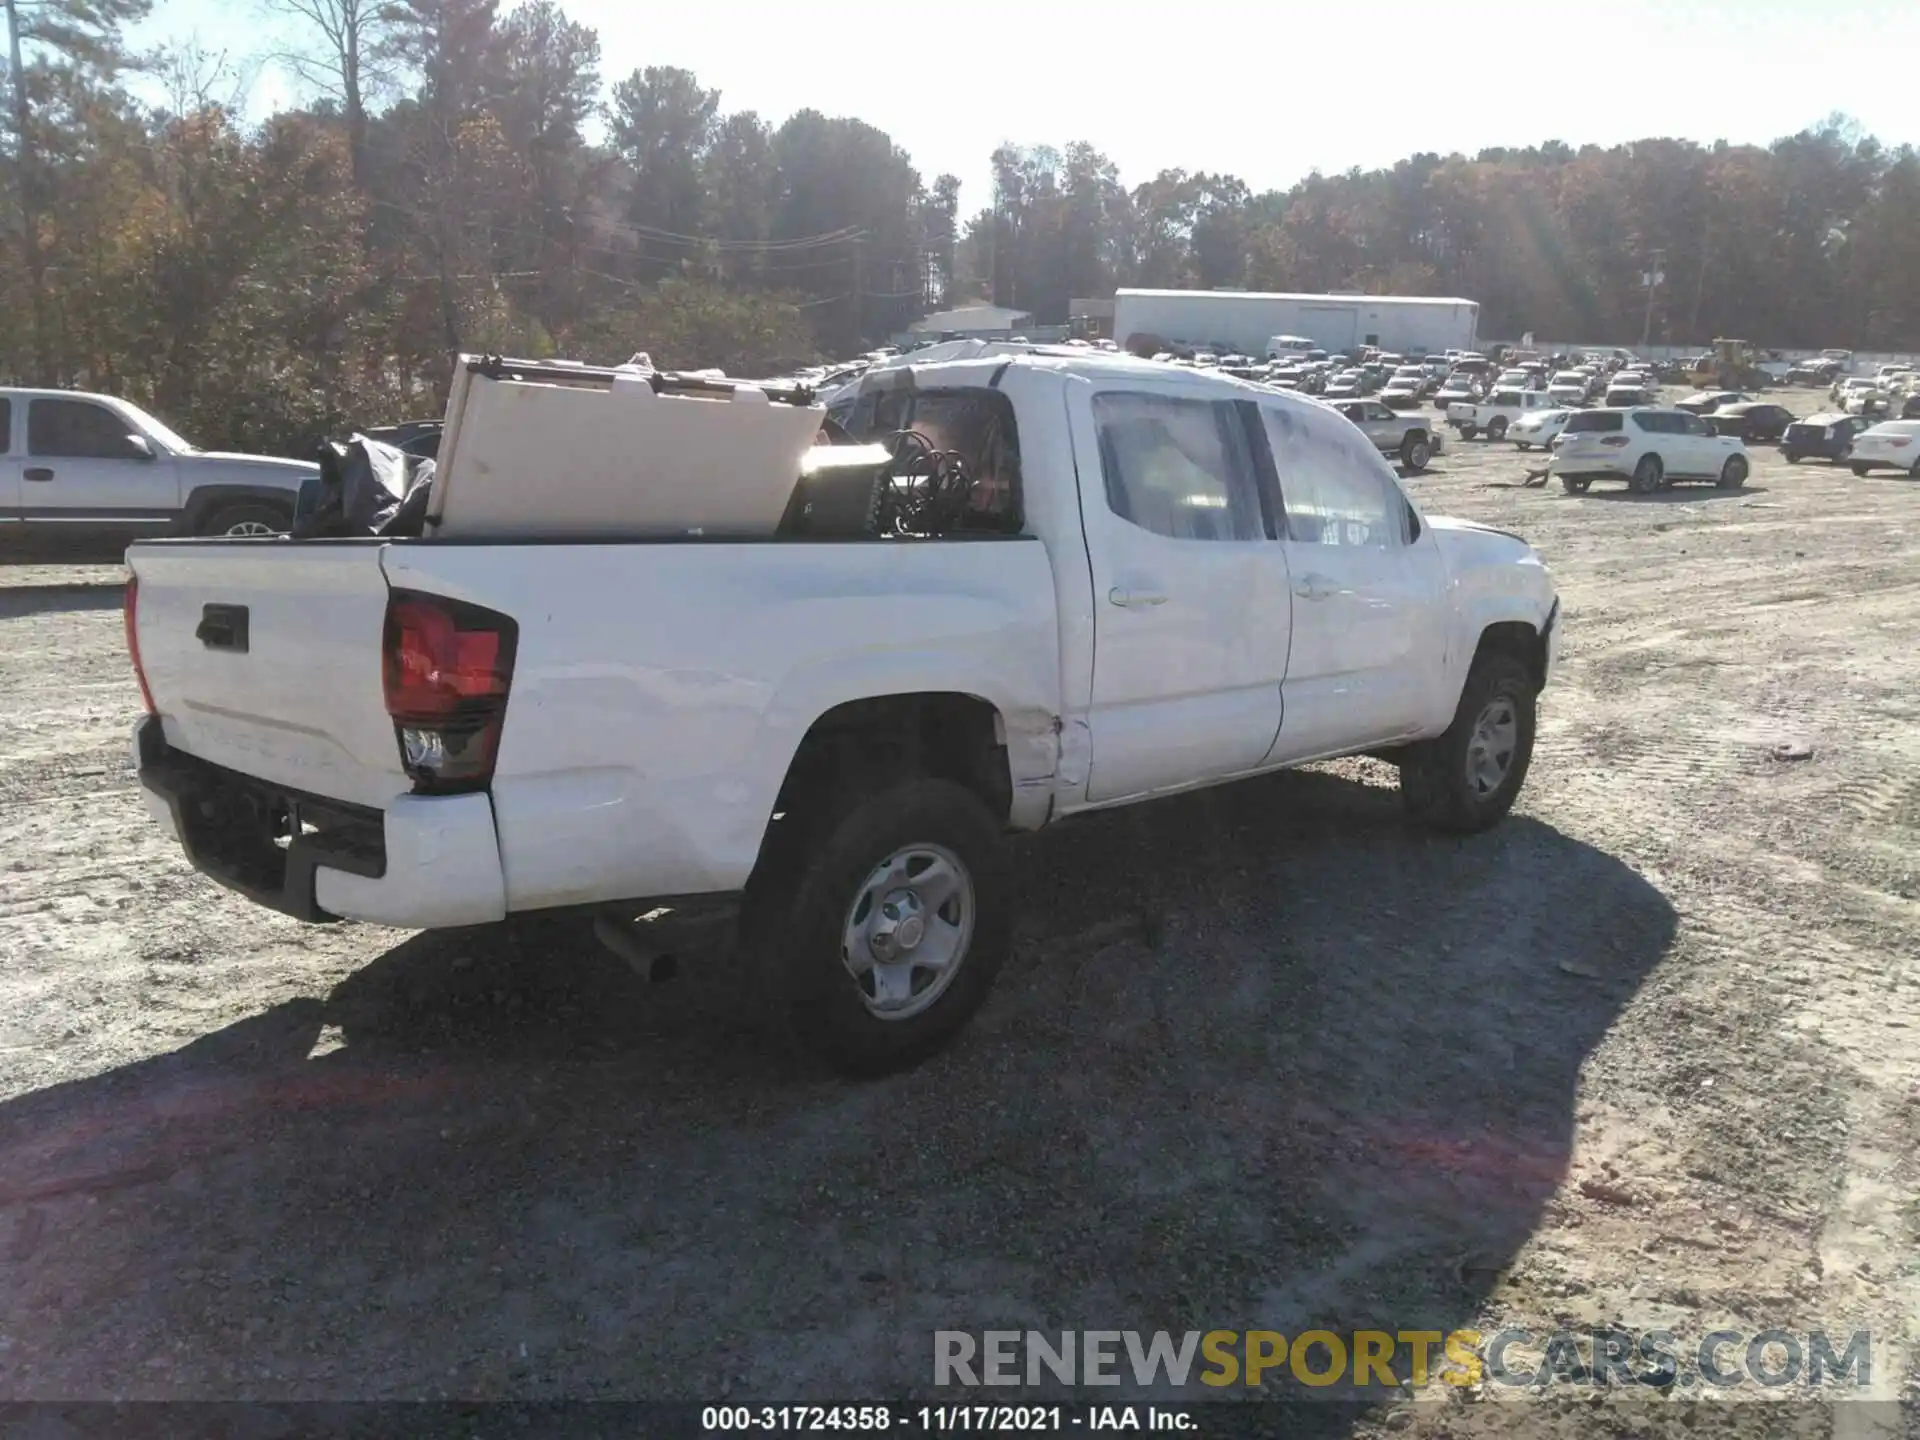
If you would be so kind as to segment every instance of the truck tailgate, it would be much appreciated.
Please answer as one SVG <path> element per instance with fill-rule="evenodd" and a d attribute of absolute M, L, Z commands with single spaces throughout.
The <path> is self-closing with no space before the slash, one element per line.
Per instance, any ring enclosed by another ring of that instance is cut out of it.
<path fill-rule="evenodd" d="M 128 562 L 137 586 L 136 631 L 141 664 L 168 745 L 204 760 L 307 794 L 383 808 L 410 788 L 385 704 L 382 675 L 383 632 L 388 593 L 380 542 L 285 543 L 244 540 L 142 542 L 128 549 Z"/>

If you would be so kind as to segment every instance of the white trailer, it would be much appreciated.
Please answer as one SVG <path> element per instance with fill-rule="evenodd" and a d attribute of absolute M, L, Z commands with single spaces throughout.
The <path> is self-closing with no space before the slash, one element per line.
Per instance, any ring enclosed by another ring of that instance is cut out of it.
<path fill-rule="evenodd" d="M 1174 344 L 1263 356 L 1269 337 L 1285 334 L 1309 337 L 1329 352 L 1370 345 L 1403 354 L 1476 349 L 1479 304 L 1464 298 L 1120 289 L 1115 297 L 1114 338 L 1123 349 Z"/>

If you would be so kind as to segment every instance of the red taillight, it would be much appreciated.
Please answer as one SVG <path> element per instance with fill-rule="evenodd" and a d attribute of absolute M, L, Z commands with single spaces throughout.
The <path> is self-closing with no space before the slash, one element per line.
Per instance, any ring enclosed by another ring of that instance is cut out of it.
<path fill-rule="evenodd" d="M 1626 446 L 1629 442 L 1629 437 L 1619 434 L 1603 436 L 1600 441 L 1601 446 L 1616 448 Z"/>
<path fill-rule="evenodd" d="M 127 646 L 145 710 L 150 716 L 158 713 L 142 666 L 138 638 L 137 615 L 138 585 L 137 576 L 130 575 L 125 591 L 124 606 L 124 620 Z"/>
<path fill-rule="evenodd" d="M 403 765 L 419 792 L 436 793 L 483 789 L 491 779 L 511 681 L 517 631 L 512 620 L 495 612 L 439 597 L 396 591 L 390 599 L 386 621 L 383 676 L 386 707 L 395 724 Z"/>

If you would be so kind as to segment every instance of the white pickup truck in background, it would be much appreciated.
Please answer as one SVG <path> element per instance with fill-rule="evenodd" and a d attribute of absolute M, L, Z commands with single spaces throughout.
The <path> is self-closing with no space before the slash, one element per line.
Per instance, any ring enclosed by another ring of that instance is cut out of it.
<path fill-rule="evenodd" d="M 1526 416 L 1564 407 L 1545 390 L 1494 389 L 1483 401 L 1450 404 L 1447 409 L 1447 422 L 1467 441 L 1484 432 L 1492 442 L 1504 440 L 1510 427 Z"/>
<path fill-rule="evenodd" d="M 876 371 L 847 415 L 851 434 L 892 446 L 818 447 L 779 479 L 778 524 L 621 526 L 580 501 L 565 535 L 539 517 L 558 492 L 602 484 L 591 436 L 682 404 L 624 373 L 464 360 L 455 379 L 428 534 L 422 539 L 152 541 L 129 550 L 128 633 L 148 712 L 134 742 L 149 808 L 205 873 L 264 904 L 312 922 L 348 917 L 407 927 L 468 926 L 531 911 L 580 910 L 632 940 L 641 914 L 735 912 L 770 1015 L 815 1055 L 852 1074 L 912 1064 L 955 1033 L 982 1002 L 1010 943 L 1008 836 L 1089 812 L 1342 754 L 1368 752 L 1398 764 L 1406 807 L 1420 822 L 1463 833 L 1495 824 L 1513 804 L 1531 762 L 1536 700 L 1556 664 L 1558 599 L 1539 555 L 1509 533 L 1420 513 L 1372 442 L 1327 406 L 1250 384 L 1118 356 L 1067 350 Z M 874 522 L 889 494 L 909 509 L 958 476 L 962 506 L 916 532 Z M 842 450 L 893 465 L 861 489 L 813 464 Z M 825 412 L 807 405 L 795 424 L 739 410 L 776 447 Z M 680 456 L 704 480 L 677 493 L 690 518 L 726 473 Z M 490 516 L 485 533 L 456 533 L 462 511 Z M 677 502 L 671 488 L 644 496 L 656 516 Z M 515 455 L 546 454 L 537 486 Z M 524 506 L 524 537 L 499 504 Z"/>
<path fill-rule="evenodd" d="M 75 391 L 0 389 L 0 535 L 47 535 L 73 539 L 164 534 L 207 535 L 268 535 L 288 528 L 301 484 L 320 473 L 317 463 L 275 457 L 201 451 L 149 413 L 117 397 Z"/>

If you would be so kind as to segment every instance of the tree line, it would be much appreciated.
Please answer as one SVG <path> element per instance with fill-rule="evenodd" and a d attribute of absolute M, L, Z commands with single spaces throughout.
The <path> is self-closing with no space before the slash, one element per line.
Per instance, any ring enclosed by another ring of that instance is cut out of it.
<path fill-rule="evenodd" d="M 1387 170 L 1310 177 L 1285 191 L 1256 192 L 1234 176 L 1171 170 L 1131 187 L 1093 145 L 1002 147 L 992 156 L 992 194 L 966 211 L 955 176 L 924 177 L 892 137 L 860 120 L 806 109 L 775 125 L 672 66 L 603 77 L 599 37 L 552 0 L 529 0 L 502 13 L 501 0 L 264 0 L 278 12 L 306 100 L 252 125 L 232 66 L 193 47 L 137 57 L 124 38 L 151 0 L 10 0 L 23 65 L 4 122 L 1 276 L 12 322 L 0 336 L 0 374 L 10 382 L 102 388 L 150 405 L 202 444 L 297 452 L 341 428 L 437 411 L 451 354 L 460 349 L 618 361 L 643 348 L 660 363 L 766 372 L 860 351 L 934 309 L 988 299 L 1061 324 L 1073 300 L 1126 285 L 1459 294 L 1482 302 L 1482 332 L 1620 343 L 1738 334 L 1766 344 L 1920 348 L 1920 162 L 1911 147 L 1888 149 L 1840 117 L 1764 148 L 1655 139 L 1622 146 L 1418 154 Z"/>

